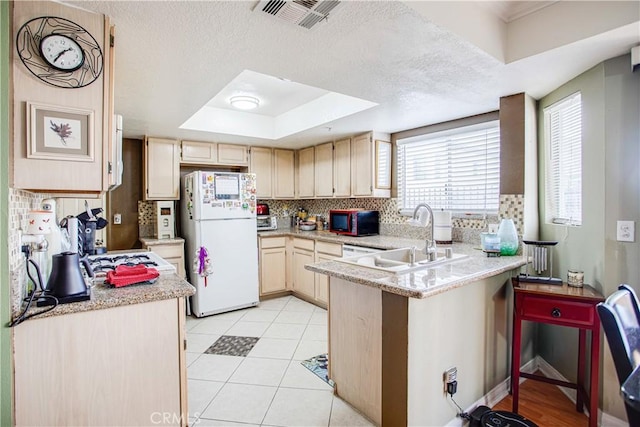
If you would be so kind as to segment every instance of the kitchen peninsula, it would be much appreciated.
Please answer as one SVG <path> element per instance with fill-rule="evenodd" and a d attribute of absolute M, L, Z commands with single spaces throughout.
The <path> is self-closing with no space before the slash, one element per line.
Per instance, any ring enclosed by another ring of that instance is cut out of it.
<path fill-rule="evenodd" d="M 60 305 L 50 312 L 27 320 L 13 328 L 14 340 L 15 391 L 15 425 L 152 425 L 159 420 L 172 425 L 186 425 L 187 419 L 185 344 L 185 298 L 194 293 L 194 287 L 174 273 L 160 274 L 155 284 L 144 284 L 115 288 L 102 284 L 92 286 L 91 300 Z M 31 308 L 30 314 L 43 308 Z"/>
<path fill-rule="evenodd" d="M 487 258 L 485 254 L 466 244 L 452 244 L 453 252 L 468 255 L 460 260 L 433 268 L 426 268 L 403 274 L 395 274 L 371 268 L 357 266 L 338 261 L 330 261 L 308 265 L 306 269 L 329 276 L 329 375 L 335 382 L 335 392 L 379 425 L 445 425 L 459 412 L 446 396 L 442 375 L 448 368 L 457 367 L 458 390 L 455 399 L 464 407 L 472 404 L 506 379 L 509 374 L 512 304 L 512 291 L 508 281 L 525 263 L 524 257 Z"/>

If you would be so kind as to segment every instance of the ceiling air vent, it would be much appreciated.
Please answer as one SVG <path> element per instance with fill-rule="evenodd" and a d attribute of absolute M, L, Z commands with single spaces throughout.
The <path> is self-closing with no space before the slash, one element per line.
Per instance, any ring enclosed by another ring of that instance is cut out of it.
<path fill-rule="evenodd" d="M 336 6 L 340 4 L 340 0 L 261 0 L 254 10 L 274 16 L 299 26 L 309 29 L 329 16 Z"/>

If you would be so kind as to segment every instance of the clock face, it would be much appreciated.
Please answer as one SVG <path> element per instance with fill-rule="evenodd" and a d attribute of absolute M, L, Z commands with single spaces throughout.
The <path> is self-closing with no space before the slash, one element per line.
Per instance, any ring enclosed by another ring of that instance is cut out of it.
<path fill-rule="evenodd" d="M 85 87 L 98 79 L 102 72 L 104 58 L 100 45 L 90 33 L 81 26 L 65 18 L 48 16 L 44 16 L 31 19 L 20 27 L 16 35 L 16 50 L 20 59 L 28 70 L 36 77 L 46 83 L 55 87 L 73 89 Z"/>
<path fill-rule="evenodd" d="M 62 71 L 74 71 L 80 68 L 84 62 L 84 53 L 82 49 L 75 40 L 63 35 L 52 34 L 42 38 L 40 45 L 40 51 L 43 59 L 51 66 Z"/>

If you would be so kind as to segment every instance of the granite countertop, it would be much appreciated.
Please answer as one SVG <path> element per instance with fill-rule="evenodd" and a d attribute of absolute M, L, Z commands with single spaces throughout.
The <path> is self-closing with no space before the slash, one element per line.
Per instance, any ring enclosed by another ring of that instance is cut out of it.
<path fill-rule="evenodd" d="M 427 268 L 402 274 L 396 274 L 370 268 L 357 266 L 335 261 L 329 261 L 306 265 L 305 269 L 364 285 L 379 288 L 385 291 L 411 298 L 425 298 L 518 268 L 526 264 L 524 256 L 487 257 L 480 247 L 480 241 L 476 244 L 456 243 L 448 245 L 436 245 L 440 248 L 451 247 L 454 253 L 467 255 L 466 258 L 433 268 Z M 424 239 L 414 239 L 383 235 L 355 237 L 340 235 L 326 231 L 304 231 L 292 229 L 280 229 L 259 232 L 260 237 L 292 236 L 330 242 L 388 250 L 415 246 L 422 249 L 426 243 Z"/>
<path fill-rule="evenodd" d="M 149 302 L 190 296 L 195 293 L 195 288 L 189 283 L 174 273 L 165 273 L 160 275 L 157 281 L 153 284 L 147 284 L 131 285 L 120 288 L 116 288 L 103 284 L 97 284 L 91 288 L 91 300 L 58 305 L 55 309 L 32 318 L 39 319 L 54 316 L 116 307 Z M 34 302 L 26 315 L 49 309 L 49 307 L 36 307 Z M 14 318 L 18 316 L 19 313 L 14 313 Z"/>
<path fill-rule="evenodd" d="M 174 244 L 179 244 L 184 243 L 184 239 L 180 237 L 177 237 L 169 239 L 159 239 L 151 237 L 139 237 L 139 239 L 144 245 L 148 246 Z"/>
<path fill-rule="evenodd" d="M 465 258 L 446 264 L 432 268 L 427 268 L 401 274 L 396 274 L 370 268 L 357 266 L 337 261 L 330 261 L 305 265 L 306 269 L 359 284 L 378 288 L 384 291 L 407 297 L 420 299 L 429 297 L 487 278 L 518 268 L 526 264 L 525 258 L 521 256 L 489 257 L 474 245 L 458 243 L 446 246 L 452 248 L 454 253 L 467 254 Z"/>
<path fill-rule="evenodd" d="M 304 231 L 286 228 L 282 229 L 267 231 L 262 231 L 258 233 L 258 237 L 266 237 L 289 236 L 312 239 L 315 240 L 361 246 L 386 250 L 414 246 L 425 247 L 425 239 L 413 239 L 384 235 L 367 236 L 355 237 L 336 234 L 329 231 Z"/>

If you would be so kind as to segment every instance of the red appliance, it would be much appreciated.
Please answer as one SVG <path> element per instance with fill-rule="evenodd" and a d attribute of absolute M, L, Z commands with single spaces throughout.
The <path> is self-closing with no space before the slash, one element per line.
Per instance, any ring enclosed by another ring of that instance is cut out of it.
<path fill-rule="evenodd" d="M 268 204 L 264 203 L 258 203 L 256 209 L 256 215 L 269 215 L 269 208 Z"/>
<path fill-rule="evenodd" d="M 375 235 L 379 234 L 379 212 L 375 211 L 356 209 L 348 209 L 344 210 L 329 210 L 329 230 L 334 233 L 345 235 L 356 236 Z"/>

